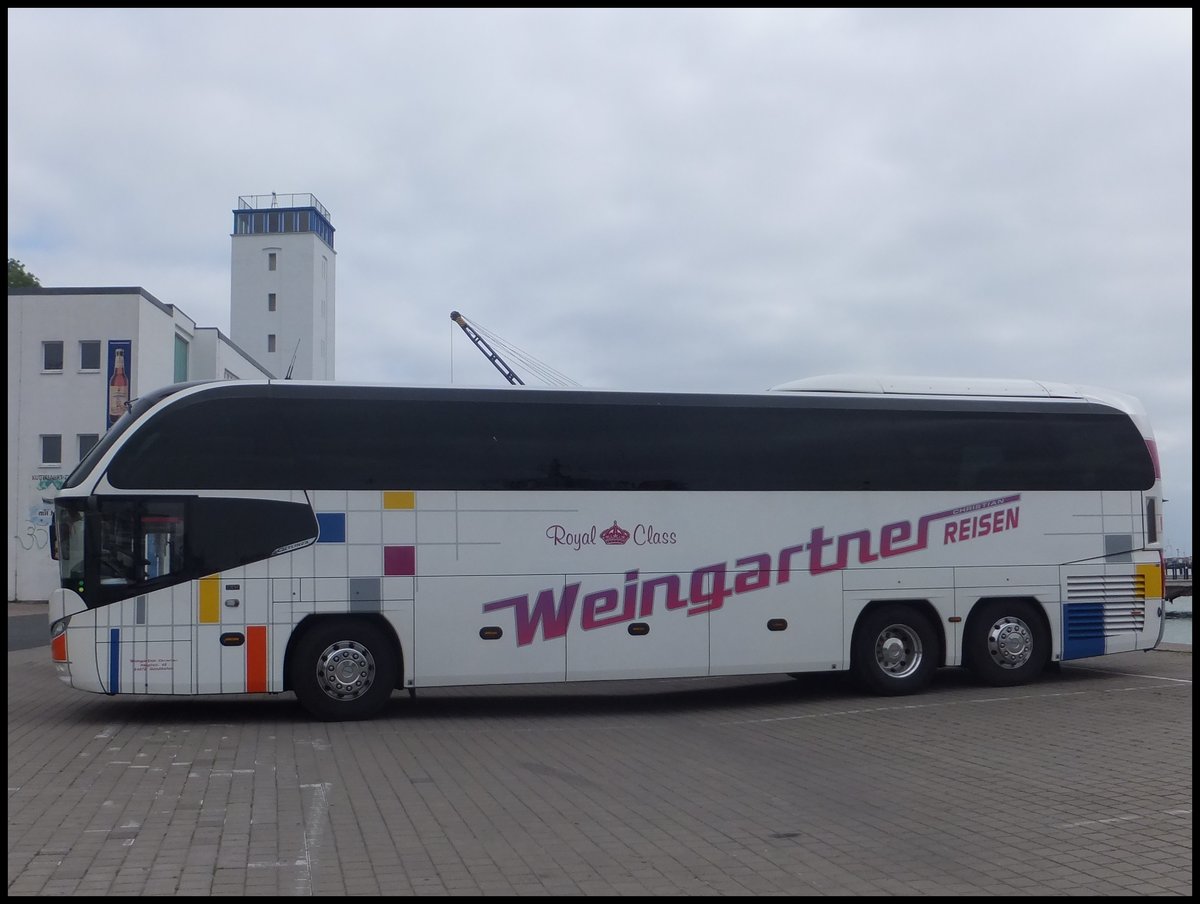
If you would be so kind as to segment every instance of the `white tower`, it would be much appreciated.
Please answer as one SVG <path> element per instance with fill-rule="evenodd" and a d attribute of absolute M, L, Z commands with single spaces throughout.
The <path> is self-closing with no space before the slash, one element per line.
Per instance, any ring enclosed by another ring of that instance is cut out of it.
<path fill-rule="evenodd" d="M 312 194 L 279 194 L 239 196 L 232 237 L 230 339 L 280 379 L 290 374 L 296 380 L 334 380 L 335 270 L 334 231 L 327 211 Z"/>

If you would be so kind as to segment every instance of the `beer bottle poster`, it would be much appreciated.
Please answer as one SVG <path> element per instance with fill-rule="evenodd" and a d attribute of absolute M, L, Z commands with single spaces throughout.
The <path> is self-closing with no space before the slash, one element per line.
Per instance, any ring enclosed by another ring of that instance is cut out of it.
<path fill-rule="evenodd" d="M 131 340 L 108 340 L 108 353 L 106 389 L 106 427 L 111 427 L 126 410 L 126 406 L 131 398 L 132 372 Z"/>

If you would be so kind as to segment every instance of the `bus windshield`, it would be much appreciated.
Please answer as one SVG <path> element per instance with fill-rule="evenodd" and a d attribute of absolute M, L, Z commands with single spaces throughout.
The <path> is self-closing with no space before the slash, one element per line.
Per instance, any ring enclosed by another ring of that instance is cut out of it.
<path fill-rule="evenodd" d="M 70 474 L 64 484 L 64 488 L 73 488 L 79 485 L 89 474 L 94 472 L 98 463 L 127 430 L 162 399 L 195 383 L 177 383 L 156 390 L 130 402 L 125 413 L 106 432 Z"/>

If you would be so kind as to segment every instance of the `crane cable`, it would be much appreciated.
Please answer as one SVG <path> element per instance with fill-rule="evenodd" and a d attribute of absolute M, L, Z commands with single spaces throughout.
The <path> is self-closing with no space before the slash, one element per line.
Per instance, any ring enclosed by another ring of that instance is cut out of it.
<path fill-rule="evenodd" d="M 496 350 L 504 353 L 507 360 L 519 362 L 525 370 L 535 375 L 546 385 L 564 387 L 582 385 L 536 358 L 529 353 L 513 345 L 486 328 L 473 318 L 470 323 L 477 333 L 485 338 Z"/>

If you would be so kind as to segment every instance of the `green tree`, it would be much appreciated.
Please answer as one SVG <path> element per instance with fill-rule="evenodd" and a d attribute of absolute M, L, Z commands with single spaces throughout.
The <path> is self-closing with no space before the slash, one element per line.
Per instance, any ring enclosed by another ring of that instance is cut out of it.
<path fill-rule="evenodd" d="M 40 282 L 36 276 L 26 270 L 22 262 L 10 257 L 8 261 L 8 287 L 13 288 L 25 288 L 40 287 Z"/>

